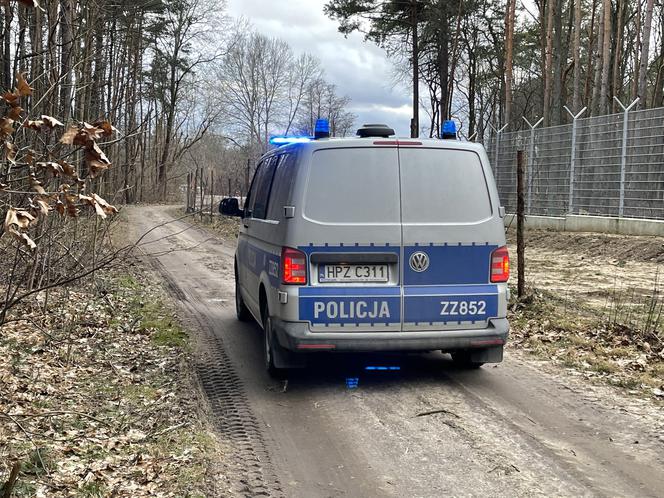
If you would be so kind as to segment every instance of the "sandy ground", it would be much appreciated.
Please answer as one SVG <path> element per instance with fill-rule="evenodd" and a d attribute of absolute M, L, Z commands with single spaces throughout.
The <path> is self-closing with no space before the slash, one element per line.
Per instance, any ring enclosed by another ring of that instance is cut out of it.
<path fill-rule="evenodd" d="M 581 301 L 597 309 L 610 308 L 617 301 L 642 301 L 656 290 L 660 290 L 664 281 L 664 239 L 657 237 L 633 237 L 587 233 L 581 234 L 544 231 L 529 231 L 526 241 L 526 281 L 529 286 L 552 291 L 565 299 Z M 516 272 L 516 235 L 511 229 L 508 233 L 510 253 L 513 259 L 513 271 Z"/>
<path fill-rule="evenodd" d="M 368 355 L 320 357 L 315 366 L 291 374 L 286 385 L 269 378 L 262 368 L 262 333 L 256 325 L 237 322 L 234 311 L 232 263 L 235 242 L 210 237 L 210 233 L 181 221 L 160 226 L 147 237 L 155 241 L 143 248 L 158 260 L 164 277 L 194 329 L 218 336 L 242 381 L 246 395 L 265 435 L 263 440 L 280 484 L 274 495 L 301 497 L 372 496 L 428 497 L 457 496 L 664 496 L 664 414 L 660 407 L 645 400 L 623 397 L 617 389 L 588 385 L 583 379 L 511 350 L 503 363 L 473 371 L 455 370 L 447 356 L 437 353 L 402 356 Z M 532 251 L 528 276 L 535 284 L 563 290 L 574 284 L 592 300 L 593 291 L 608 283 L 591 282 L 602 255 L 562 262 L 559 250 L 540 248 Z M 128 208 L 129 220 L 138 234 L 171 218 L 167 207 Z M 629 281 L 645 289 L 655 263 L 626 261 L 623 266 L 607 265 L 605 276 L 640 274 Z M 370 375 L 362 369 L 368 364 L 399 364 L 401 371 Z M 347 377 L 359 377 L 359 388 L 349 390 L 344 382 Z M 565 275 L 564 280 L 551 274 L 555 271 Z"/>

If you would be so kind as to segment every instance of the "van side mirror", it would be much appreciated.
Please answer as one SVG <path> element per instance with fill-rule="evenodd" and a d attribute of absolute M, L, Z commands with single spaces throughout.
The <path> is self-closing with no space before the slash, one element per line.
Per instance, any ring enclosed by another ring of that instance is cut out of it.
<path fill-rule="evenodd" d="M 220 214 L 228 216 L 232 216 L 243 217 L 243 210 L 240 209 L 239 204 L 239 200 L 234 197 L 228 197 L 222 199 L 219 205 L 219 210 Z"/>

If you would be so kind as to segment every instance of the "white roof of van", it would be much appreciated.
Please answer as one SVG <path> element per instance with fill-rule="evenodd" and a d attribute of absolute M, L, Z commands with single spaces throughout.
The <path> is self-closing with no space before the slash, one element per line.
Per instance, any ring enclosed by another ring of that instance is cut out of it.
<path fill-rule="evenodd" d="M 381 147 L 392 146 L 411 147 L 415 148 L 419 146 L 428 148 L 432 148 L 480 151 L 484 150 L 483 145 L 479 143 L 460 140 L 421 138 L 389 137 L 367 137 L 365 138 L 353 137 L 347 138 L 331 138 L 312 140 L 309 142 L 284 145 L 275 149 L 270 152 L 295 148 L 313 150 L 332 148 L 367 147 Z"/>

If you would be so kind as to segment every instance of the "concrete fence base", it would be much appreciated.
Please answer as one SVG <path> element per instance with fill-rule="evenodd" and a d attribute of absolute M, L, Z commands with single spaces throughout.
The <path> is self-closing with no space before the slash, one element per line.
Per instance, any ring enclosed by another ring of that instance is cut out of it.
<path fill-rule="evenodd" d="M 558 231 L 583 232 L 593 232 L 628 235 L 660 236 L 664 236 L 664 221 L 658 220 L 630 218 L 619 218 L 583 215 L 567 215 L 563 217 L 533 216 L 529 214 L 526 218 L 526 228 L 537 229 L 550 229 Z M 516 227 L 516 214 L 507 214 L 504 219 L 506 227 Z"/>

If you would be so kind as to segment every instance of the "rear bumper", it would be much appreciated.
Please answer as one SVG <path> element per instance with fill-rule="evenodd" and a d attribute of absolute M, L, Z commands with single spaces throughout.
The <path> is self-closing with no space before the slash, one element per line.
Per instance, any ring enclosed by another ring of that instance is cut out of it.
<path fill-rule="evenodd" d="M 311 332 L 306 322 L 287 322 L 277 319 L 273 320 L 273 326 L 281 346 L 288 350 L 300 352 L 329 351 L 352 351 L 359 352 L 382 351 L 425 351 L 438 350 L 449 351 L 465 349 L 487 348 L 501 346 L 506 342 L 509 330 L 509 324 L 506 318 L 490 320 L 489 328 L 478 329 L 410 332 L 360 332 L 334 333 Z"/>

